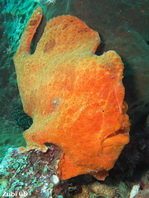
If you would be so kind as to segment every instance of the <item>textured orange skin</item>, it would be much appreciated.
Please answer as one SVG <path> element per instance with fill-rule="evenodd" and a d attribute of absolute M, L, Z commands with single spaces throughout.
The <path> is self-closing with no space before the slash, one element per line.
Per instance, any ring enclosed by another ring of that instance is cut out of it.
<path fill-rule="evenodd" d="M 49 21 L 46 26 L 43 34 L 38 44 L 34 54 L 30 55 L 30 45 L 33 37 L 42 17 L 42 13 L 41 8 L 37 8 L 30 19 L 26 28 L 21 38 L 20 45 L 14 58 L 16 68 L 19 90 L 25 112 L 34 119 L 31 127 L 23 133 L 27 144 L 26 151 L 33 148 L 46 151 L 45 142 L 56 144 L 62 149 L 63 154 L 58 164 L 58 171 L 61 178 L 66 179 L 82 174 L 90 173 L 99 179 L 104 179 L 107 175 L 108 170 L 112 168 L 123 148 L 129 141 L 129 119 L 126 113 L 127 108 L 124 102 L 124 88 L 122 83 L 123 73 L 123 64 L 120 57 L 113 51 L 109 51 L 100 56 L 93 54 L 100 43 L 100 39 L 98 33 L 89 28 L 87 25 L 77 18 L 69 15 L 57 17 Z"/>

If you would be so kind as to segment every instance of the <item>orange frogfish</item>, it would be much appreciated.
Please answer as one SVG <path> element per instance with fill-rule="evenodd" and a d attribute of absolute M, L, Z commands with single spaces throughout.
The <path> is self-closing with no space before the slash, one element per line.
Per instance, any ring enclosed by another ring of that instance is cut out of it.
<path fill-rule="evenodd" d="M 44 151 L 48 150 L 44 143 L 52 143 L 60 147 L 62 151 L 62 156 L 58 163 L 57 171 L 60 177 L 64 180 L 82 174 L 90 174 L 102 180 L 108 175 L 108 171 L 113 167 L 123 148 L 129 141 L 129 133 L 130 123 L 127 113 L 127 106 L 124 100 L 125 91 L 122 82 L 124 66 L 118 54 L 114 51 L 109 51 L 99 56 L 94 53 L 100 43 L 100 38 L 97 32 L 88 27 L 87 25 L 76 17 L 69 15 L 60 16 L 53 19 L 48 22 L 33 54 L 30 53 L 31 43 L 33 38 L 42 18 L 42 12 L 39 6 L 33 13 L 21 38 L 19 47 L 14 57 L 14 61 L 16 69 L 19 90 L 24 110 L 33 119 L 33 123 L 29 129 L 24 132 L 24 137 L 27 144 L 25 150 L 34 149 L 38 149 Z"/>

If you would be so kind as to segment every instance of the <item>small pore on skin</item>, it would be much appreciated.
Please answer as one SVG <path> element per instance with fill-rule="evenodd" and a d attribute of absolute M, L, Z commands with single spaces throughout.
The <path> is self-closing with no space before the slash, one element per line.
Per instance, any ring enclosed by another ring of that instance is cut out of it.
<path fill-rule="evenodd" d="M 39 21 L 37 20 L 31 20 L 29 24 L 31 26 L 37 25 L 35 24 Z"/>

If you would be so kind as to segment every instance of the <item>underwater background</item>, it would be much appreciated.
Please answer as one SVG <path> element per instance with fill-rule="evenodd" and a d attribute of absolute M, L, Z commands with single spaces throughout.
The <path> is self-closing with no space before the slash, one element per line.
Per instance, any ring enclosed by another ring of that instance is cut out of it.
<path fill-rule="evenodd" d="M 13 58 L 19 44 L 20 37 L 34 9 L 38 6 L 42 6 L 44 15 L 41 26 L 44 27 L 47 21 L 54 17 L 61 15 L 70 14 L 76 16 L 87 24 L 91 28 L 99 33 L 102 41 L 95 54 L 99 55 L 109 50 L 115 50 L 121 57 L 125 66 L 123 83 L 124 83 L 126 95 L 125 94 L 125 99 L 128 104 L 128 113 L 130 117 L 131 124 L 130 139 L 130 143 L 126 146 L 116 164 L 109 176 L 115 181 L 121 180 L 136 182 L 141 181 L 142 174 L 147 172 L 149 168 L 149 0 L 143 0 L 72 0 L 0 0 L 0 9 L 1 13 L 0 18 L 0 31 L 1 35 L 0 40 L 1 45 L 0 50 L 1 59 L 0 64 L 0 160 L 2 160 L 7 152 L 8 148 L 14 148 L 22 146 L 25 146 L 25 141 L 22 135 L 23 131 L 29 128 L 32 123 L 32 119 L 24 113 L 19 95 Z M 33 42 L 33 44 L 38 42 L 42 30 L 36 37 Z M 87 175 L 87 179 L 82 178 L 82 181 L 86 180 L 91 181 L 95 179 L 89 179 Z M 141 197 L 149 196 L 149 194 L 146 194 Z"/>

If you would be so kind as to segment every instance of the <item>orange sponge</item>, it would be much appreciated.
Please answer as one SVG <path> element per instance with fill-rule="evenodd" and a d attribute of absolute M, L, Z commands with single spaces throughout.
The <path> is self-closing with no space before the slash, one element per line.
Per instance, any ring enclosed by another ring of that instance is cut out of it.
<path fill-rule="evenodd" d="M 56 144 L 61 148 L 63 154 L 58 164 L 58 171 L 61 178 L 66 179 L 73 177 L 77 175 L 89 173 L 100 179 L 104 179 L 107 175 L 108 170 L 112 168 L 123 148 L 129 141 L 129 119 L 126 113 L 127 106 L 124 102 L 124 88 L 122 83 L 123 73 L 123 64 L 120 57 L 113 51 L 109 51 L 100 56 L 93 54 L 100 43 L 100 39 L 98 33 L 89 28 L 86 24 L 77 18 L 69 15 L 56 17 L 48 22 L 34 54 L 30 55 L 30 46 L 33 37 L 42 17 L 42 13 L 41 8 L 37 8 L 30 19 L 26 28 L 21 38 L 20 45 L 14 57 L 20 94 L 25 112 L 33 118 L 33 125 L 23 133 L 27 143 L 26 149 L 30 149 L 34 148 L 45 151 L 46 149 L 45 142 Z"/>

